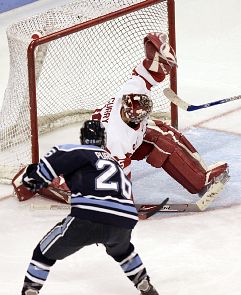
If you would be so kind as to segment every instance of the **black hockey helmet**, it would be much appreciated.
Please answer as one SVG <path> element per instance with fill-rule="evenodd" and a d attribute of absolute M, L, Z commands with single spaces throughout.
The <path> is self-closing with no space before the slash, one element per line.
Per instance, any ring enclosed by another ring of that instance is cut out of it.
<path fill-rule="evenodd" d="M 106 145 L 106 134 L 105 129 L 103 125 L 100 121 L 94 120 L 88 120 L 84 122 L 83 126 L 80 130 L 80 138 L 81 144 L 86 145 L 94 145 L 96 146 L 103 147 L 103 149 Z"/>
<path fill-rule="evenodd" d="M 123 111 L 125 115 L 130 121 L 135 123 L 137 124 L 144 120 L 145 118 L 149 116 L 151 112 L 153 107 L 153 103 L 152 101 L 147 95 L 143 94 L 130 94 L 126 95 L 123 95 L 122 99 L 122 103 Z"/>

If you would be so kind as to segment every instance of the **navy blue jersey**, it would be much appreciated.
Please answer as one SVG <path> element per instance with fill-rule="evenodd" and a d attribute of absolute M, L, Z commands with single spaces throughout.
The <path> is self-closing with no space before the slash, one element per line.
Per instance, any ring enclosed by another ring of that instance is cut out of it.
<path fill-rule="evenodd" d="M 111 156 L 108 152 L 96 146 L 67 144 L 54 147 L 40 160 L 38 174 L 47 182 L 51 181 L 58 176 L 63 175 L 68 186 L 71 192 L 71 215 L 85 219 L 89 219 L 93 221 L 116 225 L 121 227 L 130 228 L 134 227 L 138 219 L 138 214 L 131 198 L 131 184 L 118 164 Z"/>

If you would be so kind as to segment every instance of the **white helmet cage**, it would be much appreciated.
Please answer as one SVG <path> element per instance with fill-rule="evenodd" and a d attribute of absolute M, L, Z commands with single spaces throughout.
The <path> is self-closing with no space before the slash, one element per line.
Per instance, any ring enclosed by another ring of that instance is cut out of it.
<path fill-rule="evenodd" d="M 149 116 L 153 108 L 153 104 L 152 100 L 146 95 L 144 94 L 130 94 L 126 95 L 123 95 L 122 99 L 122 103 L 123 111 L 125 115 L 130 121 L 135 123 L 137 124 L 139 123 Z"/>

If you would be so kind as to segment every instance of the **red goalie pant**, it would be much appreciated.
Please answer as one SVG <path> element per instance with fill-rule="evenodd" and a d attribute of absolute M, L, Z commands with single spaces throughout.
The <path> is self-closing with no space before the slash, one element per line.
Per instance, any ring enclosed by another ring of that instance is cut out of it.
<path fill-rule="evenodd" d="M 195 194 L 201 191 L 207 183 L 208 183 L 216 176 L 220 174 L 227 169 L 227 163 L 218 163 L 215 165 L 207 167 L 196 150 L 183 134 L 182 134 L 177 130 L 161 121 L 156 120 L 151 122 L 154 124 L 148 126 L 144 141 L 132 156 L 132 160 L 141 160 L 146 158 L 146 162 L 157 168 L 161 167 L 173 178 L 191 193 Z"/>

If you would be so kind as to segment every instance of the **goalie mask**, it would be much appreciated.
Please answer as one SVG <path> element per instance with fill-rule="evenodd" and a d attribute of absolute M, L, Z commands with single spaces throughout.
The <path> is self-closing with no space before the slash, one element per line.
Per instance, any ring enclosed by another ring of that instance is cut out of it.
<path fill-rule="evenodd" d="M 106 145 L 106 134 L 105 129 L 103 125 L 100 121 L 94 120 L 89 120 L 85 121 L 83 126 L 80 130 L 80 138 L 81 144 L 86 145 L 93 145 L 98 146 L 104 148 Z"/>
<path fill-rule="evenodd" d="M 122 106 L 124 114 L 128 120 L 129 119 L 132 123 L 133 122 L 137 124 L 144 120 L 145 118 L 149 116 L 152 110 L 153 106 L 153 104 L 151 100 L 147 95 L 141 94 L 129 94 L 127 95 L 123 95 L 122 100 Z"/>

